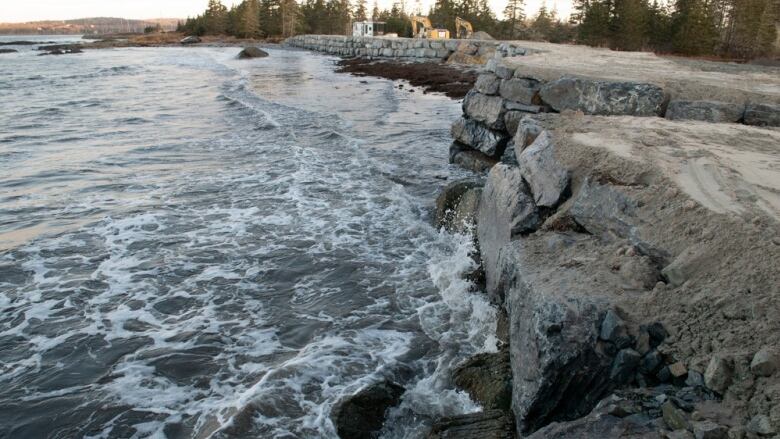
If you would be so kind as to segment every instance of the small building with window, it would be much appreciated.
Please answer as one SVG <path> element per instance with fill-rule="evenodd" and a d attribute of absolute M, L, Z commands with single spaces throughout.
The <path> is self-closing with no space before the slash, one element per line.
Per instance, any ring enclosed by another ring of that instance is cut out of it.
<path fill-rule="evenodd" d="M 361 21 L 359 22 L 353 22 L 353 36 L 383 36 L 385 28 L 385 22 L 367 21 Z"/>

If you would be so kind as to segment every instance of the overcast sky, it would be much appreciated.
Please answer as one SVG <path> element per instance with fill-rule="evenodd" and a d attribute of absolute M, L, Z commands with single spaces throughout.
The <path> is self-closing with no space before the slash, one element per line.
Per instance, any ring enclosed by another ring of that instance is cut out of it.
<path fill-rule="evenodd" d="M 42 20 L 56 20 L 102 16 L 130 18 L 183 18 L 196 15 L 205 9 L 208 0 L 0 0 L 0 22 L 20 22 Z M 569 12 L 570 0 L 546 0 L 547 8 L 557 8 L 560 16 L 567 16 Z M 532 15 L 545 0 L 525 0 L 526 15 Z M 488 0 L 491 6 L 499 17 L 506 4 L 506 0 Z M 435 0 L 419 0 L 425 13 Z M 387 8 L 392 4 L 393 0 L 378 0 L 380 7 Z M 241 2 L 240 0 L 223 0 L 223 4 L 230 5 Z M 407 0 L 408 9 L 415 8 L 415 0 Z M 368 0 L 370 9 L 374 0 Z"/>

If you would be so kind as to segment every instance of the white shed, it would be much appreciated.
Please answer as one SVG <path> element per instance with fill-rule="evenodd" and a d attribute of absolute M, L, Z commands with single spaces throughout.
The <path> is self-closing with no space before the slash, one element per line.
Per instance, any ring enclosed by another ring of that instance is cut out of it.
<path fill-rule="evenodd" d="M 353 36 L 380 36 L 384 35 L 385 22 L 365 21 L 361 21 L 359 22 L 353 22 Z"/>

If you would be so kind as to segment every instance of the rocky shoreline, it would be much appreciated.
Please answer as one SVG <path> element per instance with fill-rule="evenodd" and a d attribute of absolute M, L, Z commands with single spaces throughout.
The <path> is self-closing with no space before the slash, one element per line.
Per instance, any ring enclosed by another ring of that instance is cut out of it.
<path fill-rule="evenodd" d="M 522 65 L 522 54 L 495 51 L 463 102 L 463 117 L 453 124 L 450 162 L 484 177 L 450 183 L 437 201 L 435 222 L 452 231 L 474 230 L 482 271 L 472 276 L 506 317 L 505 345 L 498 353 L 477 355 L 453 372 L 453 382 L 484 407 L 480 413 L 442 419 L 432 429 L 429 438 L 772 438 L 780 432 L 780 347 L 778 341 L 780 302 L 780 211 L 777 157 L 780 140 L 778 94 L 752 95 L 744 100 L 689 99 L 688 95 L 655 83 L 596 78 L 573 71 L 550 78 Z"/>

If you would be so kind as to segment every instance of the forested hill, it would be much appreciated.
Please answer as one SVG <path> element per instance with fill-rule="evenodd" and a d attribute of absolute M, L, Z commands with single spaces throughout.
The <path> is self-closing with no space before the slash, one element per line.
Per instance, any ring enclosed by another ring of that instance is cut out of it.
<path fill-rule="evenodd" d="M 645 50 L 694 56 L 715 56 L 734 59 L 749 59 L 763 57 L 778 57 L 778 26 L 780 22 L 780 0 L 573 0 L 574 12 L 571 17 L 561 18 L 555 11 L 545 8 L 526 15 L 523 0 L 507 0 L 500 17 L 489 7 L 487 0 L 436 0 L 431 10 L 423 11 L 411 1 L 398 0 L 388 10 L 381 10 L 373 0 L 245 0 L 229 9 L 218 0 L 209 0 L 207 10 L 202 14 L 188 20 L 179 30 L 192 34 L 227 34 L 243 37 L 288 37 L 300 33 L 323 34 L 350 34 L 352 21 L 370 19 L 387 22 L 385 31 L 411 37 L 410 15 L 428 15 L 435 27 L 447 27 L 454 36 L 456 16 L 472 22 L 476 31 L 484 31 L 496 38 L 584 44 L 621 50 Z"/>
<path fill-rule="evenodd" d="M 142 32 L 147 28 L 160 26 L 161 30 L 175 30 L 180 19 L 164 18 L 138 20 L 108 17 L 94 17 L 60 21 L 40 21 L 21 23 L 0 23 L 0 34 L 47 34 L 51 35 L 60 34 L 99 34 L 129 32 Z"/>

